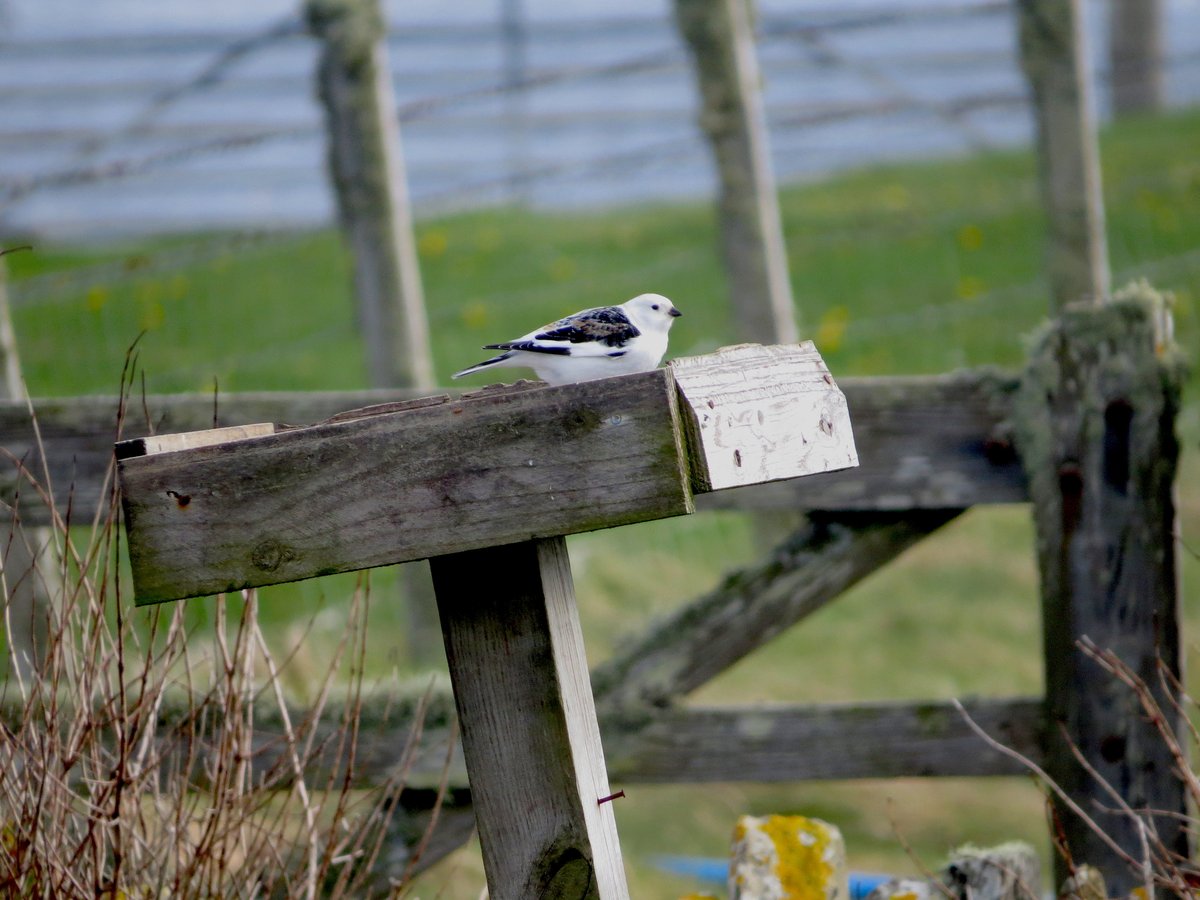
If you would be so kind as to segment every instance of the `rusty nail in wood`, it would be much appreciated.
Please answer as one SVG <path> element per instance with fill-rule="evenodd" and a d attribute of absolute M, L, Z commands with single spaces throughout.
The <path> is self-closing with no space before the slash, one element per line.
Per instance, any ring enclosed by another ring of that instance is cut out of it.
<path fill-rule="evenodd" d="M 605 797 L 603 797 L 598 799 L 597 804 L 599 806 L 616 799 L 625 797 L 625 793 L 622 789 L 618 791 Z"/>

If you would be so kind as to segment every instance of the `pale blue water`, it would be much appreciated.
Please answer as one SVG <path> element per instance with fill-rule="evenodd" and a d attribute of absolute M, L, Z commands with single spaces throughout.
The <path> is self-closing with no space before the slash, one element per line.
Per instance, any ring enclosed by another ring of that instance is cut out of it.
<path fill-rule="evenodd" d="M 243 228 L 308 226 L 329 220 L 332 206 L 323 167 L 321 116 L 313 97 L 314 43 L 300 34 L 276 40 L 237 60 L 217 83 L 187 94 L 152 118 L 149 128 L 111 141 L 92 156 L 80 155 L 89 142 L 138 122 L 157 93 L 195 78 L 232 42 L 259 33 L 294 13 L 291 3 L 215 1 L 202 4 L 145 0 L 7 0 L 0 14 L 0 192 L 31 177 L 119 160 L 142 160 L 195 144 L 277 128 L 288 133 L 249 147 L 192 154 L 130 177 L 45 187 L 0 207 L 0 231 L 82 236 L 229 226 Z M 411 188 L 419 214 L 517 199 L 542 207 L 605 205 L 703 194 L 712 190 L 711 165 L 696 128 L 694 85 L 665 3 L 599 0 L 574 3 L 521 0 L 527 30 L 520 67 L 530 77 L 571 67 L 603 66 L 635 59 L 655 66 L 634 73 L 573 80 L 516 94 L 496 94 L 405 117 L 403 135 Z M 961 14 L 961 2 L 761 3 L 765 33 L 761 45 L 775 165 L 781 180 L 814 177 L 840 167 L 1019 143 L 1029 138 L 1029 112 L 1017 102 L 994 103 L 970 109 L 953 121 L 933 110 L 942 103 L 1022 96 L 1009 12 Z M 394 77 L 400 108 L 445 94 L 501 84 L 513 66 L 502 38 L 500 0 L 451 3 L 411 0 L 388 4 Z M 1178 105 L 1200 102 L 1200 0 L 1167 0 L 1168 102 Z M 831 21 L 853 26 L 827 31 L 819 48 L 776 31 L 783 24 Z M 940 7 L 946 15 L 864 26 L 874 13 Z M 1103 7 L 1090 6 L 1092 54 L 1098 65 L 1104 56 Z M 849 117 L 847 108 L 901 103 L 906 107 Z M 814 123 L 815 113 L 842 113 Z"/>

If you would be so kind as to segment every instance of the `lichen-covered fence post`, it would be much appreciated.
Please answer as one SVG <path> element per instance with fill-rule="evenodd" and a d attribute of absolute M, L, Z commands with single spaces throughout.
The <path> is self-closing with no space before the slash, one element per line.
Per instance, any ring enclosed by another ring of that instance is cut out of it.
<path fill-rule="evenodd" d="M 743 345 L 646 373 L 558 387 L 516 385 L 458 398 L 433 397 L 393 404 L 305 428 L 280 430 L 271 424 L 144 438 L 117 445 L 130 558 L 138 603 L 154 603 L 430 557 L 488 883 L 492 899 L 628 898 L 606 769 L 563 535 L 690 513 L 695 494 L 857 466 L 846 402 L 811 343 L 787 347 Z"/>
<path fill-rule="evenodd" d="M 1143 829 L 1152 825 L 1167 850 L 1188 854 L 1185 792 L 1168 745 L 1134 694 L 1107 674 L 1076 645 L 1083 637 L 1118 655 L 1162 700 L 1166 728 L 1179 733 L 1183 715 L 1163 697 L 1157 666 L 1179 675 L 1181 662 L 1174 492 L 1178 450 L 1174 428 L 1182 380 L 1174 363 L 1169 311 L 1163 299 L 1145 285 L 1111 297 L 1099 166 L 1081 0 L 1020 0 L 1017 5 L 1022 60 L 1034 97 L 1039 169 L 1049 228 L 1047 264 L 1055 321 L 1042 332 L 1028 362 L 1014 415 L 1017 442 L 1028 478 L 1037 536 L 1042 599 L 1045 670 L 1045 769 L 1134 861 L 1144 858 Z M 1073 861 L 1098 866 L 1114 894 L 1125 895 L 1144 879 L 1080 818 L 1062 809 L 1062 824 Z M 1111 789 L 1136 812 L 1105 813 L 1114 803 Z M 1067 860 L 1056 859 L 1056 883 L 1069 876 Z"/>
<path fill-rule="evenodd" d="M 1178 677 L 1182 663 L 1174 487 L 1178 453 L 1175 425 L 1182 383 L 1180 364 L 1170 340 L 1170 316 L 1162 298 L 1144 285 L 1121 293 L 1108 304 L 1070 306 L 1043 330 L 1034 347 L 1014 412 L 1019 449 L 1026 468 L 1035 519 L 1042 598 L 1046 689 L 1045 769 L 1134 860 L 1144 857 L 1140 819 L 1152 826 L 1166 847 L 1188 856 L 1186 792 L 1167 743 L 1134 693 L 1085 656 L 1076 643 L 1086 636 L 1100 648 L 1113 651 L 1149 686 L 1163 709 L 1163 726 L 1183 735 L 1182 713 L 1165 698 L 1158 666 Z M 1114 895 L 1124 896 L 1144 880 L 1080 819 L 1063 808 L 1062 821 L 1072 859 L 1099 867 Z M 1113 789 L 1137 814 L 1114 812 Z M 1075 760 L 1076 748 L 1105 783 L 1100 783 Z M 1060 858 L 1056 884 L 1070 874 Z"/>

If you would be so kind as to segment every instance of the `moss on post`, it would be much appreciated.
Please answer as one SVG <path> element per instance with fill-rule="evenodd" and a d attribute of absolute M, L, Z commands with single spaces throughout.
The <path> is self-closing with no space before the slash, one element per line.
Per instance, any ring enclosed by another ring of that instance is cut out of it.
<path fill-rule="evenodd" d="M 1180 399 L 1183 366 L 1171 340 L 1169 300 L 1142 282 L 1128 287 L 1104 305 L 1070 305 L 1037 335 L 1014 407 L 1014 430 L 1033 500 L 1044 619 L 1047 771 L 1086 809 L 1112 806 L 1112 798 L 1081 767 L 1072 754 L 1072 743 L 1132 808 L 1163 811 L 1153 824 L 1167 846 L 1186 853 L 1187 837 L 1183 829 L 1184 793 L 1167 746 L 1132 694 L 1084 656 L 1075 643 L 1084 636 L 1121 657 L 1149 686 L 1159 691 L 1158 661 L 1174 673 L 1180 672 L 1179 587 L 1175 540 L 1174 484 L 1178 453 L 1175 425 Z M 1066 834 L 1075 862 L 1098 865 L 1117 894 L 1127 893 L 1140 879 L 1081 821 L 1063 811 Z M 1098 822 L 1136 859 L 1142 855 L 1137 823 L 1122 814 L 1096 814 Z M 1057 881 L 1068 875 L 1061 864 Z"/>

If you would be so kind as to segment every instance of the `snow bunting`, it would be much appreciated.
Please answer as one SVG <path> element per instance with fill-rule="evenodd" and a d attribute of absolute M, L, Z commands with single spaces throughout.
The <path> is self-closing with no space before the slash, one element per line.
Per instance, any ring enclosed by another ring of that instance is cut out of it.
<path fill-rule="evenodd" d="M 504 367 L 528 367 L 541 379 L 553 386 L 651 370 L 658 366 L 667 348 L 669 328 L 681 314 L 665 296 L 650 293 L 640 295 L 620 305 L 587 309 L 546 325 L 515 340 L 483 346 L 505 352 L 456 373 L 452 377 L 457 378 L 486 369 Z"/>

